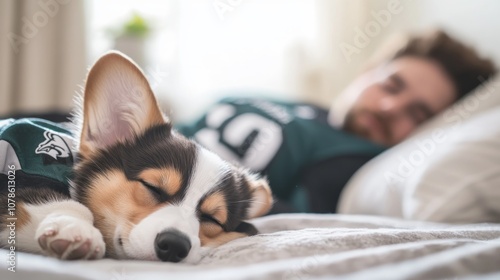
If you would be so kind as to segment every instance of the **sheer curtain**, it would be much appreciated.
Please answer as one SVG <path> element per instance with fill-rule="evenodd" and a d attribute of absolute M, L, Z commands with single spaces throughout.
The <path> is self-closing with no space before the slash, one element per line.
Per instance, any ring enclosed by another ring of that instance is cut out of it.
<path fill-rule="evenodd" d="M 313 103 L 328 107 L 341 90 L 360 72 L 362 68 L 389 33 L 381 17 L 382 25 L 374 19 L 373 13 L 381 13 L 387 16 L 382 10 L 387 10 L 388 1 L 357 0 L 316 0 L 316 7 L 318 14 L 319 35 L 316 44 L 303 50 L 303 60 L 302 64 L 306 70 L 298 78 L 301 82 L 300 86 L 301 98 Z M 391 15 L 384 20 L 392 21 L 395 16 Z M 376 22 L 376 26 L 369 26 L 372 22 Z M 368 36 L 366 29 L 372 32 Z"/>
<path fill-rule="evenodd" d="M 41 113 L 51 111 L 67 111 L 72 107 L 74 94 L 84 82 L 86 68 L 84 30 L 84 18 L 83 1 L 77 0 L 42 0 L 38 1 L 22 0 L 1 0 L 0 5 L 0 32 L 4 38 L 0 42 L 0 116 L 18 113 Z"/>

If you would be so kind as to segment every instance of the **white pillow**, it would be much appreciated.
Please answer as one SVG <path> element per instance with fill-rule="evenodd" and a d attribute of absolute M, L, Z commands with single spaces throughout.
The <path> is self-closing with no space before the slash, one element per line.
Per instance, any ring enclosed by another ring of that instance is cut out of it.
<path fill-rule="evenodd" d="M 357 214 L 380 215 L 419 220 L 454 223 L 500 222 L 500 76 L 498 76 L 420 128 L 413 136 L 375 158 L 360 169 L 348 183 L 341 196 L 338 212 L 348 214 Z"/>

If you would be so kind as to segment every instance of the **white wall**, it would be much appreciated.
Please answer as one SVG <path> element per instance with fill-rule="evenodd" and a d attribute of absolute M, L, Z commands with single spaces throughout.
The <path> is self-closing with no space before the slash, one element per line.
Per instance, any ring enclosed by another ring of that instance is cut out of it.
<path fill-rule="evenodd" d="M 441 25 L 451 30 L 456 36 L 469 42 L 485 55 L 495 59 L 496 63 L 500 66 L 500 1 L 494 0 L 477 0 L 473 1 L 465 0 L 447 0 L 435 1 L 427 0 L 422 3 L 424 16 L 418 26 L 423 27 L 433 25 Z"/>
<path fill-rule="evenodd" d="M 156 27 L 148 52 L 149 65 L 145 72 L 152 78 L 156 91 L 163 103 L 168 104 L 175 120 L 183 121 L 195 118 L 226 92 L 250 91 L 266 93 L 275 98 L 307 100 L 328 107 L 335 97 L 359 71 L 377 47 L 394 33 L 422 29 L 433 26 L 444 26 L 454 35 L 475 46 L 483 53 L 494 58 L 500 66 L 500 15 L 500 0 L 399 0 L 403 11 L 392 15 L 391 21 L 349 62 L 338 48 L 341 42 L 352 43 L 356 28 L 362 28 L 373 19 L 372 13 L 386 9 L 391 0 L 170 0 L 125 1 L 117 0 L 93 0 L 90 10 L 89 42 L 92 56 L 91 61 L 112 45 L 106 37 L 104 30 L 114 25 L 135 10 L 152 19 Z M 213 4 L 228 8 L 217 11 Z"/>
<path fill-rule="evenodd" d="M 442 0 L 438 1 L 432 0 L 419 0 L 409 4 L 411 10 L 417 13 L 419 19 L 406 21 L 404 17 L 400 17 L 391 25 L 393 30 L 403 30 L 407 28 L 415 30 L 433 26 L 440 26 L 445 28 L 457 37 L 472 45 L 476 48 L 483 54 L 494 59 L 497 64 L 500 65 L 500 1 L 494 0 Z M 419 7 L 414 6 L 419 5 Z"/>
<path fill-rule="evenodd" d="M 290 69 L 298 64 L 295 60 L 303 45 L 309 42 L 316 43 L 318 27 L 316 2 L 311 0 L 275 0 L 269 1 L 247 0 L 148 0 L 141 1 L 125 0 L 93 0 L 88 3 L 89 21 L 88 25 L 89 35 L 90 63 L 105 51 L 113 47 L 112 37 L 105 31 L 118 26 L 134 11 L 144 16 L 156 27 L 150 39 L 147 56 L 148 62 L 145 71 L 155 85 L 154 89 L 162 103 L 171 110 L 172 117 L 178 121 L 186 121 L 198 116 L 227 91 L 237 92 L 243 90 L 266 93 L 277 98 L 294 98 L 297 86 L 292 78 L 299 69 Z"/>
<path fill-rule="evenodd" d="M 179 86 L 173 98 L 175 116 L 179 119 L 186 120 L 198 115 L 210 105 L 229 91 L 235 92 L 245 90 L 252 92 L 262 92 L 277 98 L 293 98 L 296 93 L 295 85 L 287 75 L 295 70 L 289 69 L 293 65 L 294 55 L 299 43 L 316 42 L 317 28 L 315 1 L 301 0 L 284 0 L 262 1 L 241 0 L 237 1 L 219 0 L 215 1 L 195 0 L 193 1 L 180 1 L 178 42 L 179 56 L 178 64 Z M 236 3 L 232 7 L 229 3 Z"/>

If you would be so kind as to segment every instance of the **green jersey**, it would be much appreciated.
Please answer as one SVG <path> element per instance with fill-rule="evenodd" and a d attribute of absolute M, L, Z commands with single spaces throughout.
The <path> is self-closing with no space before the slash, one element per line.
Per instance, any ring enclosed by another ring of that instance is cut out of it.
<path fill-rule="evenodd" d="M 41 184 L 51 187 L 63 193 L 69 194 L 69 180 L 71 173 L 74 160 L 74 156 L 71 149 L 75 139 L 71 137 L 70 131 L 62 125 L 39 119 L 29 118 L 16 120 L 12 119 L 0 120 L 0 181 L 3 187 L 0 188 L 1 191 L 8 185 L 2 182 L 9 180 L 16 182 L 16 186 L 37 186 Z"/>
<path fill-rule="evenodd" d="M 275 196 L 281 199 L 290 200 L 292 195 L 299 184 L 302 171 L 309 166 L 329 158 L 352 155 L 375 156 L 385 149 L 371 142 L 331 126 L 327 123 L 327 111 L 311 105 L 272 101 L 263 99 L 227 98 L 217 104 L 205 115 L 193 124 L 177 126 L 178 130 L 183 134 L 194 139 L 202 145 L 230 161 L 238 163 L 266 176 Z"/>

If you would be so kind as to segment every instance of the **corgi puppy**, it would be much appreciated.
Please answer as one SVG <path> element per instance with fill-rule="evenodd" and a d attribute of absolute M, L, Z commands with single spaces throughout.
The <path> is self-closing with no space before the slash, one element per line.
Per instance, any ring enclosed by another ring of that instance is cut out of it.
<path fill-rule="evenodd" d="M 128 58 L 118 52 L 110 52 L 101 57 L 89 71 L 84 89 L 83 100 L 75 119 L 77 143 L 73 150 L 77 155 L 70 184 L 69 195 L 54 191 L 48 186 L 31 186 L 17 185 L 16 196 L 16 250 L 52 256 L 61 259 L 98 259 L 103 257 L 173 262 L 196 263 L 201 259 L 205 251 L 235 239 L 257 234 L 257 230 L 245 220 L 264 215 L 272 206 L 272 195 L 267 182 L 250 173 L 223 160 L 218 156 L 176 132 L 168 118 L 161 113 L 154 95 L 142 71 Z M 9 249 L 7 223 L 7 193 L 1 192 L 0 197 L 0 246 Z M 50 142 L 37 149 L 46 149 Z"/>

